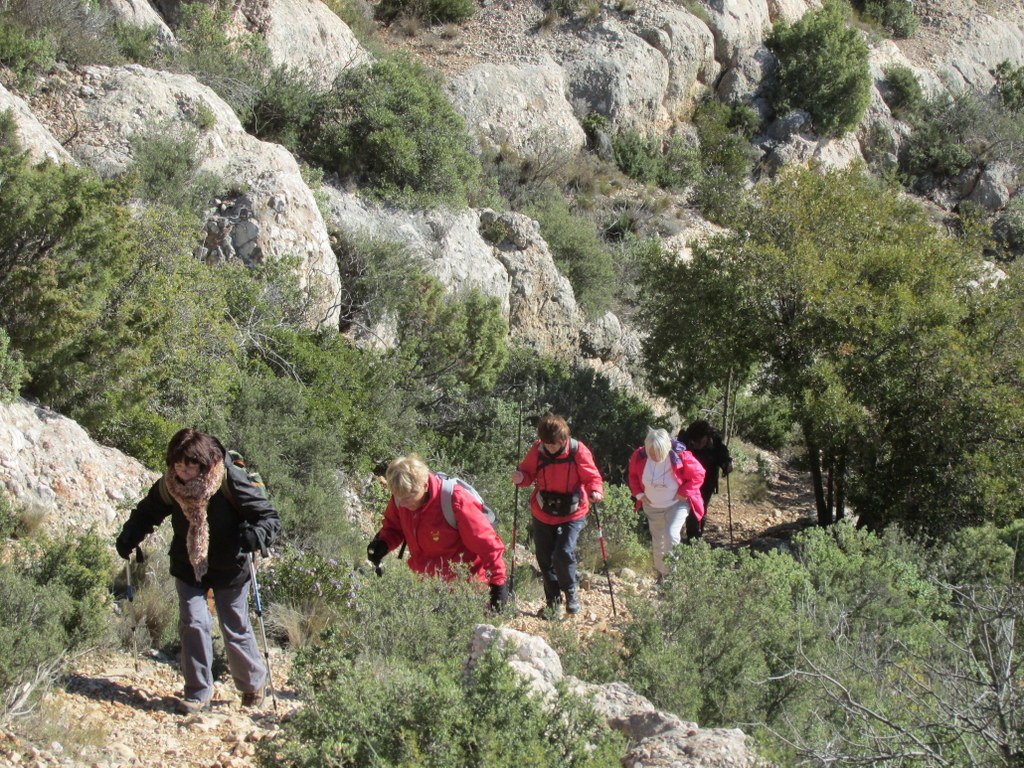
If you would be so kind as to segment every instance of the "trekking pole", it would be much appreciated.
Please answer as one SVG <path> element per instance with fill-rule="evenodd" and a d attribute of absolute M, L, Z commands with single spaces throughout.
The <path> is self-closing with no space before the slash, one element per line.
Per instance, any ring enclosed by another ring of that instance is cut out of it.
<path fill-rule="evenodd" d="M 728 449 L 729 436 L 728 425 L 728 414 L 730 390 L 731 390 L 733 373 L 730 367 L 723 410 L 723 438 Z M 728 521 L 730 544 L 730 548 L 734 548 L 734 544 L 733 525 L 731 507 L 731 492 L 728 472 L 725 476 L 727 492 L 727 499 Z M 716 462 L 715 469 L 716 474 L 719 471 Z"/>
<path fill-rule="evenodd" d="M 512 546 L 512 555 L 509 579 L 509 595 L 511 599 L 515 600 L 514 589 L 514 584 L 516 561 L 516 549 L 518 529 L 519 511 L 519 493 L 520 487 L 516 485 L 514 491 L 514 511 L 511 548 Z M 520 456 L 522 433 L 523 409 L 522 401 L 520 398 L 519 407 L 519 419 L 517 433 L 516 456 Z"/>
<path fill-rule="evenodd" d="M 606 544 L 600 519 L 598 512 L 598 504 L 596 501 L 593 505 L 595 520 L 597 525 L 600 548 L 604 564 L 609 586 L 613 616 L 617 616 L 617 612 L 616 608 L 608 558 Z"/>
<path fill-rule="evenodd" d="M 131 579 L 131 560 L 130 557 L 126 562 L 125 570 L 126 580 L 126 594 L 130 607 L 133 603 L 134 595 L 134 589 Z M 134 668 L 137 673 L 139 671 L 138 650 L 138 645 L 136 633 L 136 624 L 132 616 L 132 643 Z M 144 562 L 145 558 L 140 546 L 135 548 L 136 559 L 136 563 L 140 564 Z"/>
<path fill-rule="evenodd" d="M 273 685 L 271 664 L 263 614 L 263 609 L 254 561 L 254 553 L 250 553 L 249 558 L 249 566 L 253 589 L 253 603 L 256 614 L 258 618 L 264 647 L 264 653 L 267 669 L 267 686 L 270 691 L 274 712 L 277 713 L 277 707 L 276 696 Z"/>

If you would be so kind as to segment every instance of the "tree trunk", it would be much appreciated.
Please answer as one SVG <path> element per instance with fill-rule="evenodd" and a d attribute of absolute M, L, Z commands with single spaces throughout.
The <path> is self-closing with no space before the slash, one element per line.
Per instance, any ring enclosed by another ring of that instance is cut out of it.
<path fill-rule="evenodd" d="M 806 444 L 814 491 L 819 525 L 824 527 L 832 523 L 831 513 L 826 503 L 822 472 L 820 451 L 817 445 L 811 438 L 806 438 Z M 810 430 L 805 428 L 805 434 L 809 434 Z"/>

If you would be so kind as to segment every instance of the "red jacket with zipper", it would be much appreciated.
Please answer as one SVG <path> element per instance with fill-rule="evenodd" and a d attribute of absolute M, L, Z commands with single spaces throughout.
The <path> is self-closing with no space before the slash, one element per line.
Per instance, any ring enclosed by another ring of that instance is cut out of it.
<path fill-rule="evenodd" d="M 392 552 L 404 542 L 408 549 L 408 565 L 413 571 L 446 579 L 454 578 L 453 563 L 466 563 L 473 576 L 492 585 L 505 584 L 506 572 L 503 556 L 505 545 L 483 513 L 481 504 L 469 493 L 456 484 L 452 496 L 452 507 L 458 528 L 453 528 L 445 519 L 441 503 L 441 479 L 433 472 L 428 477 L 426 501 L 418 510 L 411 510 L 398 506 L 392 496 L 385 511 L 383 525 L 378 534 Z"/>
<path fill-rule="evenodd" d="M 526 487 L 535 483 L 530 499 L 531 511 L 535 519 L 547 524 L 556 525 L 585 517 L 589 510 L 589 494 L 594 491 L 603 493 L 603 480 L 589 448 L 577 439 L 577 450 L 573 461 L 556 464 L 544 464 L 545 452 L 539 439 L 530 447 L 518 468 L 524 477 L 519 487 Z M 550 491 L 562 493 L 571 493 L 577 489 L 581 490 L 579 505 L 575 513 L 562 517 L 550 515 L 542 511 L 538 491 Z M 553 458 L 557 459 L 569 457 L 571 441 L 567 441 L 560 453 Z"/>

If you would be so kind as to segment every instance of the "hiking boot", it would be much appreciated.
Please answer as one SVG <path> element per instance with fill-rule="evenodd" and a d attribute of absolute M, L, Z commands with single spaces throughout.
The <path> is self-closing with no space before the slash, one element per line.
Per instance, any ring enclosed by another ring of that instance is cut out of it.
<path fill-rule="evenodd" d="M 265 686 L 255 691 L 243 692 L 241 698 L 241 706 L 247 708 L 261 708 L 265 699 Z"/>
<path fill-rule="evenodd" d="M 578 597 L 578 590 L 574 588 L 565 592 L 566 602 L 566 613 L 570 615 L 578 614 L 581 610 L 581 604 Z"/>
<path fill-rule="evenodd" d="M 211 699 L 203 700 L 192 698 L 182 698 L 177 701 L 176 706 L 176 710 L 181 714 L 194 714 L 208 710 L 211 705 Z"/>

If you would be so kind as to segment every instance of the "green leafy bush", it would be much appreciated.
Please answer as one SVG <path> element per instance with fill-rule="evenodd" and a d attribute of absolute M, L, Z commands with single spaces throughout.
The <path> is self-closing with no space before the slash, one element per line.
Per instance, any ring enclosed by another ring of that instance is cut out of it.
<path fill-rule="evenodd" d="M 14 23 L 6 14 L 0 17 L 4 23 L 0 23 L 0 63 L 14 71 L 23 87 L 28 85 L 35 77 L 51 68 L 56 61 L 56 52 L 52 44 L 44 38 L 35 37 L 20 24 Z"/>
<path fill-rule="evenodd" d="M 914 13 L 914 5 L 913 0 L 864 0 L 864 13 L 867 18 L 875 20 L 891 33 L 896 38 L 909 38 L 916 30 L 920 23 Z"/>
<path fill-rule="evenodd" d="M 608 485 L 606 489 L 605 500 L 598 505 L 596 517 L 592 511 L 588 523 L 581 534 L 579 542 L 579 560 L 581 566 L 596 573 L 603 573 L 604 565 L 598 534 L 597 517 L 600 518 L 605 539 L 609 566 L 613 570 L 626 567 L 643 572 L 649 571 L 651 566 L 650 542 L 646 519 L 643 514 L 637 512 L 628 487 L 623 485 Z"/>
<path fill-rule="evenodd" d="M 1024 66 L 1015 67 L 1007 59 L 998 64 L 994 71 L 996 82 L 996 91 L 1002 103 L 1007 109 L 1017 112 L 1024 110 Z"/>
<path fill-rule="evenodd" d="M 791 410 L 782 398 L 764 395 L 749 395 L 742 393 L 736 398 L 735 409 L 735 426 L 737 435 L 759 447 L 771 451 L 779 451 L 792 441 L 794 434 L 794 419 Z"/>
<path fill-rule="evenodd" d="M 214 174 L 200 170 L 196 132 L 186 130 L 173 132 L 156 129 L 148 132 L 137 134 L 132 138 L 133 160 L 121 179 L 130 193 L 151 203 L 165 205 L 197 218 L 209 204 L 214 195 L 227 186 Z"/>
<path fill-rule="evenodd" d="M 704 216 L 717 223 L 726 224 L 742 209 L 745 185 L 757 153 L 748 141 L 757 131 L 758 121 L 751 108 L 740 106 L 729 106 L 711 98 L 701 103 L 694 115 L 694 122 L 700 142 L 700 173 L 695 185 L 694 202 Z"/>
<path fill-rule="evenodd" d="M 897 64 L 887 67 L 884 71 L 885 80 L 887 88 L 885 95 L 886 102 L 895 117 L 904 120 L 916 114 L 922 108 L 924 101 L 923 91 L 915 73 L 907 66 Z"/>
<path fill-rule="evenodd" d="M 838 137 L 855 127 L 863 116 L 870 99 L 871 78 L 868 63 L 868 49 L 859 32 L 846 26 L 840 3 L 830 0 L 821 9 L 808 12 L 793 25 L 777 22 L 764 43 L 779 58 L 778 83 L 772 99 L 777 113 L 784 113 L 797 107 L 809 113 L 818 132 L 825 136 Z"/>
<path fill-rule="evenodd" d="M 10 350 L 10 338 L 4 329 L 0 326 L 0 403 L 12 402 L 17 398 L 27 377 L 27 373 L 20 354 L 15 350 Z"/>
<path fill-rule="evenodd" d="M 321 665 L 301 656 L 296 662 L 302 680 L 321 680 L 309 693 L 308 703 L 282 728 L 282 737 L 259 752 L 260 765 L 308 766 L 323 765 L 433 766 L 437 768 L 459 768 L 470 765 L 504 766 L 557 765 L 592 768 L 618 765 L 623 738 L 602 727 L 592 708 L 563 690 L 559 696 L 556 716 L 493 649 L 478 660 L 469 675 L 461 673 L 462 656 L 425 665 L 398 659 L 385 663 L 369 658 L 350 663 Z"/>
<path fill-rule="evenodd" d="M 573 212 L 561 194 L 553 193 L 543 199 L 535 201 L 525 212 L 539 222 L 542 235 L 550 248 L 556 264 L 567 276 L 574 290 L 576 301 L 590 318 L 598 317 L 610 308 L 616 290 L 615 277 L 611 251 L 602 241 L 593 222 Z"/>
<path fill-rule="evenodd" d="M 613 149 L 616 163 L 621 170 L 635 180 L 672 190 L 681 189 L 696 179 L 700 171 L 699 149 L 680 135 L 674 135 L 666 139 L 645 136 L 635 131 L 628 131 L 617 134 L 613 139 Z"/>
<path fill-rule="evenodd" d="M 376 8 L 376 16 L 387 23 L 398 18 L 413 18 L 428 24 L 460 23 L 469 20 L 474 14 L 477 4 L 472 0 L 383 0 Z"/>
<path fill-rule="evenodd" d="M 156 26 L 141 27 L 133 24 L 115 23 L 113 27 L 113 35 L 121 54 L 129 61 L 146 65 L 152 63 L 157 57 L 156 47 L 158 32 Z"/>
<path fill-rule="evenodd" d="M 303 137 L 313 121 L 317 103 L 318 93 L 310 75 L 302 70 L 283 65 L 272 68 L 256 93 L 246 124 L 247 131 L 264 140 L 279 143 L 294 153 L 301 154 L 303 149 Z"/>
<path fill-rule="evenodd" d="M 354 178 L 380 195 L 410 202 L 446 202 L 462 206 L 480 187 L 480 163 L 472 153 L 470 138 L 463 121 L 447 100 L 438 82 L 420 66 L 406 58 L 382 59 L 370 65 L 348 69 L 339 76 L 332 89 L 319 100 L 315 115 L 305 138 L 311 161 L 346 178 Z"/>

